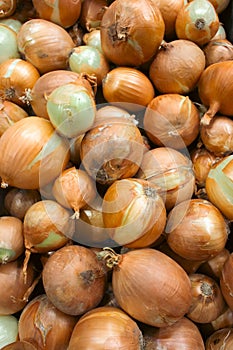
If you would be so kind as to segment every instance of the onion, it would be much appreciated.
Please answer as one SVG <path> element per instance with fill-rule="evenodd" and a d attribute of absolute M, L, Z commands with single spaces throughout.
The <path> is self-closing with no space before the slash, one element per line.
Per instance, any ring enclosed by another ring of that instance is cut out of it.
<path fill-rule="evenodd" d="M 184 258 L 191 260 L 207 260 L 217 255 L 224 248 L 227 241 L 229 230 L 228 225 L 220 211 L 209 201 L 202 199 L 191 199 L 188 201 L 184 201 L 178 204 L 169 212 L 166 229 L 167 237 L 167 241 L 171 249 Z"/>
<path fill-rule="evenodd" d="M 2 181 L 1 187 L 11 186 L 26 189 L 39 189 L 40 186 L 43 187 L 57 177 L 67 164 L 69 160 L 69 146 L 67 142 L 56 134 L 54 129 L 49 121 L 39 117 L 32 116 L 21 120 L 13 125 L 4 133 L 0 139 L 0 174 Z M 12 146 L 14 143 L 14 149 Z"/>
<path fill-rule="evenodd" d="M 144 350 L 168 349 L 177 350 L 185 349 L 186 350 L 192 350 L 196 349 L 201 350 L 205 350 L 203 339 L 201 334 L 197 326 L 190 320 L 185 317 L 183 317 L 174 324 L 169 326 L 159 328 L 151 327 L 144 327 L 143 333 L 144 343 L 145 343 Z"/>
<path fill-rule="evenodd" d="M 0 33 L 1 37 L 0 48 L 1 52 L 0 57 L 0 64 L 8 59 L 17 58 L 21 57 L 20 56 L 17 44 L 17 35 L 14 30 L 4 25 L 0 22 Z"/>
<path fill-rule="evenodd" d="M 192 41 L 181 39 L 166 43 L 162 43 L 158 52 L 152 61 L 149 68 L 149 76 L 158 91 L 162 93 L 170 93 L 187 94 L 194 90 L 205 67 L 205 57 L 204 53 L 200 47 Z"/>
<path fill-rule="evenodd" d="M 215 9 L 218 14 L 224 11 L 227 7 L 230 2 L 230 0 L 208 0 L 211 2 Z"/>
<path fill-rule="evenodd" d="M 72 167 L 66 169 L 58 176 L 54 182 L 52 190 L 54 198 L 63 206 L 70 209 L 74 209 L 75 213 L 73 217 L 78 218 L 79 216 L 79 210 L 85 206 L 93 201 L 96 196 L 96 188 L 93 179 L 83 170 Z"/>
<path fill-rule="evenodd" d="M 233 172 L 232 168 L 233 164 L 233 155 L 229 155 L 219 160 L 219 162 L 215 163 L 210 170 L 206 179 L 206 183 L 205 188 L 207 195 L 209 199 L 223 214 L 227 219 L 232 220 L 233 218 L 233 211 L 232 213 L 233 205 L 233 201 L 232 194 L 233 184 L 232 177 Z"/>
<path fill-rule="evenodd" d="M 41 197 L 38 191 L 36 190 L 26 190 L 15 188 L 11 188 L 7 193 L 4 200 L 4 205 L 9 214 L 22 220 L 24 217 L 26 212 L 31 206 L 33 204 L 41 199 Z"/>
<path fill-rule="evenodd" d="M 144 153 L 140 168 L 136 175 L 136 177 L 146 180 L 153 183 L 158 187 L 159 193 L 165 201 L 165 207 L 169 210 L 177 204 L 183 201 L 191 198 L 194 192 L 195 184 L 195 179 L 190 159 L 184 154 L 172 148 L 166 147 L 157 147 L 159 148 L 154 148 Z"/>
<path fill-rule="evenodd" d="M 69 65 L 70 70 L 80 74 L 86 74 L 95 77 L 98 86 L 102 85 L 102 81 L 103 79 L 109 71 L 110 67 L 109 63 L 105 57 L 103 53 L 102 53 L 95 47 L 87 45 L 81 45 L 74 48 L 71 52 L 68 59 Z"/>
<path fill-rule="evenodd" d="M 38 14 L 39 17 L 57 24 L 65 28 L 72 26 L 79 18 L 81 12 L 81 8 L 82 0 L 74 0 L 76 1 L 71 0 L 67 1 L 67 0 L 60 1 L 57 3 L 51 0 L 50 1 L 46 0 L 32 0 L 33 5 Z"/>
<path fill-rule="evenodd" d="M 107 0 L 86 0 L 82 2 L 81 13 L 79 19 L 79 21 L 82 26 L 87 32 L 91 32 L 96 29 L 100 28 L 101 22 L 103 15 L 106 10 L 108 3 L 107 5 Z"/>
<path fill-rule="evenodd" d="M 155 94 L 154 88 L 151 82 L 147 76 L 142 72 L 137 69 L 130 67 L 116 67 L 108 72 L 104 78 L 102 84 L 103 95 L 107 102 L 113 103 L 116 102 L 118 103 L 121 102 L 123 107 L 129 110 L 134 111 L 142 110 L 153 98 Z"/>
<path fill-rule="evenodd" d="M 208 350 L 216 350 L 220 349 L 227 350 L 231 350 L 233 345 L 233 329 L 231 328 L 224 328 L 219 330 L 218 330 L 213 333 L 208 337 L 206 341 L 206 345 L 205 349 Z"/>
<path fill-rule="evenodd" d="M 17 340 L 18 336 L 18 319 L 13 315 L 0 315 L 0 348 L 2 349 L 9 344 Z"/>
<path fill-rule="evenodd" d="M 83 40 L 84 44 L 88 45 L 89 46 L 97 48 L 101 53 L 103 53 L 101 44 L 101 40 L 100 29 L 94 29 L 90 32 L 88 32 L 83 35 Z"/>
<path fill-rule="evenodd" d="M 59 69 L 61 70 L 56 70 L 46 73 L 39 77 L 39 78 L 34 85 L 30 93 L 30 97 L 29 101 L 35 113 L 35 115 L 43 117 L 49 119 L 46 106 L 47 104 L 47 98 L 54 89 L 62 85 L 70 82 L 74 82 L 78 79 L 80 79 L 79 74 L 70 71 Z"/>
<path fill-rule="evenodd" d="M 22 24 L 20 21 L 12 17 L 8 17 L 10 18 L 6 18 L 0 19 L 0 24 L 3 24 L 10 28 L 17 33 L 18 33 L 19 30 Z"/>
<path fill-rule="evenodd" d="M 68 33 L 64 28 L 50 21 L 42 19 L 33 19 L 27 20 L 21 27 L 18 33 L 17 41 L 18 43 L 18 48 L 21 54 L 25 56 L 26 60 L 30 62 L 33 66 L 37 68 L 41 74 L 54 70 L 67 68 L 67 63 L 68 55 L 75 45 Z"/>
<path fill-rule="evenodd" d="M 101 121 L 85 134 L 84 138 L 82 139 L 80 153 L 82 164 L 87 172 L 100 184 L 110 184 L 119 179 L 131 177 L 135 175 L 139 168 L 142 158 L 144 150 L 144 142 L 140 131 L 133 121 L 126 118 L 117 118 L 109 116 L 108 120 Z"/>
<path fill-rule="evenodd" d="M 215 330 L 221 329 L 227 327 L 232 327 L 233 325 L 233 310 L 232 310 L 227 306 L 226 306 L 223 311 L 221 315 L 213 321 L 211 323 L 212 329 Z"/>
<path fill-rule="evenodd" d="M 213 38 L 210 40 L 219 40 L 226 39 L 226 32 L 224 27 L 222 23 L 220 23 L 219 28 L 217 32 Z"/>
<path fill-rule="evenodd" d="M 12 102 L 5 100 L 3 100 L 0 104 L 0 136 L 13 124 L 18 121 L 26 117 L 28 117 L 28 113 L 22 108 L 18 105 Z"/>
<path fill-rule="evenodd" d="M 94 122 L 96 110 L 96 106 L 94 98 L 92 89 L 87 87 L 80 81 L 78 82 L 71 82 L 60 86 L 54 89 L 48 97 L 47 100 L 47 112 L 50 120 L 52 124 L 58 133 L 65 137 L 72 138 L 76 137 L 84 133 L 89 130 L 92 126 Z"/>
<path fill-rule="evenodd" d="M 0 263 L 7 263 L 11 261 L 16 260 L 24 251 L 23 226 L 22 221 L 16 217 L 6 216 L 1 216 L 0 219 Z"/>
<path fill-rule="evenodd" d="M 220 287 L 216 281 L 210 277 L 206 275 L 198 273 L 188 275 L 191 281 L 192 301 L 190 308 L 186 315 L 190 319 L 194 322 L 199 323 L 207 323 L 213 321 L 220 316 L 223 311 L 225 307 L 225 303 Z"/>
<path fill-rule="evenodd" d="M 220 277 L 220 287 L 225 300 L 227 304 L 230 308 L 232 311 L 233 307 L 233 292 L 232 294 L 233 288 L 232 270 L 233 266 L 233 254 L 231 253 L 227 260 L 225 262 L 222 269 L 222 273 Z"/>
<path fill-rule="evenodd" d="M 5 99 L 15 103 L 23 107 L 27 101 L 27 95 L 30 90 L 34 85 L 37 80 L 40 76 L 38 71 L 31 63 L 19 58 L 13 58 L 6 60 L 0 64 L 0 77 L 1 75 L 0 83 L 0 87 L 1 95 L 2 99 Z"/>
<path fill-rule="evenodd" d="M 105 227 L 110 229 L 109 232 L 112 239 L 120 245 L 125 245 L 131 248 L 139 248 L 146 247 L 154 243 L 160 236 L 163 232 L 166 222 L 166 211 L 164 203 L 157 191 L 157 186 L 142 179 L 127 178 L 116 181 L 108 188 L 104 196 L 102 209 L 103 211 L 103 220 Z"/>
<path fill-rule="evenodd" d="M 206 59 L 206 67 L 210 65 L 215 63 L 224 61 L 231 60 L 233 59 L 233 46 L 231 42 L 226 39 L 218 39 L 216 40 L 211 40 L 203 49 Z"/>
<path fill-rule="evenodd" d="M 162 15 L 157 5 L 157 1 L 139 0 L 129 0 L 126 4 L 124 0 L 118 0 L 111 3 L 104 13 L 101 23 L 101 37 L 102 49 L 107 59 L 117 65 L 124 66 L 138 66 L 150 60 L 156 53 L 163 39 L 165 31 L 165 26 Z"/>
<path fill-rule="evenodd" d="M 16 9 L 17 3 L 17 1 L 15 0 L 5 0 L 1 2 L 0 18 L 4 18 L 8 17 L 14 13 Z"/>
<path fill-rule="evenodd" d="M 156 145 L 170 147 L 176 149 L 181 149 L 191 144 L 197 137 L 199 133 L 199 122 L 200 122 L 198 109 L 196 107 L 189 97 L 177 94 L 162 94 L 152 99 L 148 105 L 145 112 L 143 122 L 145 131 L 150 140 Z"/>
<path fill-rule="evenodd" d="M 202 103 L 207 107 L 207 111 L 202 118 L 201 121 L 202 124 L 209 124 L 211 119 L 215 116 L 218 112 L 226 116 L 232 116 L 233 112 L 233 106 L 232 108 L 231 98 L 233 91 L 233 84 L 231 84 L 231 80 L 233 75 L 233 61 L 229 60 L 212 64 L 205 69 L 202 74 L 198 83 L 198 94 L 200 98 Z"/>
<path fill-rule="evenodd" d="M 155 249 L 150 248 L 134 249 L 122 254 L 117 254 L 112 250 L 107 248 L 98 254 L 106 259 L 107 266 L 113 267 L 112 281 L 113 291 L 117 302 L 121 308 L 136 320 L 155 327 L 162 327 L 173 324 L 185 315 L 191 304 L 191 285 L 188 276 L 181 266 L 176 263 L 173 259 Z"/>
<path fill-rule="evenodd" d="M 215 116 L 208 125 L 202 125 L 200 129 L 200 137 L 206 149 L 207 149 L 215 155 L 221 157 L 225 156 L 233 152 L 233 140 L 232 136 L 233 132 L 233 120 L 229 117 L 221 116 L 216 114 Z"/>
<path fill-rule="evenodd" d="M 37 350 L 37 349 L 32 343 L 25 341 L 16 341 L 12 343 L 11 343 L 3 348 L 1 349 L 4 350 Z"/>
<path fill-rule="evenodd" d="M 60 350 L 66 350 L 74 327 L 77 321 L 76 317 L 65 314 L 58 310 L 49 300 L 45 294 L 43 294 L 34 298 L 25 306 L 20 315 L 18 324 L 19 334 L 19 341 L 29 341 L 33 338 L 33 344 L 37 345 L 37 349 Z"/>
<path fill-rule="evenodd" d="M 209 0 L 196 0 L 186 3 L 180 10 L 177 15 L 175 25 L 176 34 L 179 39 L 185 39 L 190 40 L 201 46 L 202 46 L 209 42 L 214 36 L 217 32 L 220 23 L 219 18 L 216 12 L 214 7 Z"/>
<path fill-rule="evenodd" d="M 200 266 L 199 271 L 201 273 L 203 273 L 216 280 L 219 280 L 221 276 L 223 267 L 226 261 L 229 257 L 230 253 L 228 249 L 224 248 L 223 250 L 219 252 L 216 256 L 210 259 L 205 262 Z"/>
<path fill-rule="evenodd" d="M 76 245 L 71 245 L 63 247 L 56 251 L 50 256 L 43 269 L 42 276 L 45 292 L 51 302 L 61 311 L 70 315 L 81 315 L 97 306 L 103 297 L 105 288 L 105 273 L 102 264 L 98 262 L 96 255 L 91 249 Z"/>
<path fill-rule="evenodd" d="M 140 350 L 143 346 L 143 341 L 142 334 L 139 327 L 136 322 L 123 311 L 121 309 L 114 307 L 98 307 L 84 314 L 78 321 L 74 329 L 69 343 L 68 350 L 84 350 L 88 348 L 95 349 L 101 349 L 116 350 L 120 349 L 135 350 Z"/>

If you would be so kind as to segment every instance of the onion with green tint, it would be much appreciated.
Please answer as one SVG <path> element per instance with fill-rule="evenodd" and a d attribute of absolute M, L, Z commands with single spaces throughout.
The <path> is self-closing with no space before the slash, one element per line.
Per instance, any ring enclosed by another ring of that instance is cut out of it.
<path fill-rule="evenodd" d="M 17 35 L 15 31 L 9 27 L 5 25 L 0 23 L 0 35 L 1 39 L 0 44 L 0 63 L 12 58 L 19 58 L 20 56 L 18 49 L 17 42 Z"/>
<path fill-rule="evenodd" d="M 4 348 L 3 347 L 16 341 L 18 337 L 18 320 L 15 316 L 11 315 L 0 315 L 0 349 Z"/>
<path fill-rule="evenodd" d="M 91 128 L 94 122 L 95 118 L 96 110 L 96 106 L 92 90 L 87 88 L 81 84 L 72 83 L 68 83 L 54 89 L 48 97 L 47 104 L 47 111 L 51 122 L 54 127 L 59 134 L 65 137 L 70 138 L 76 137 L 84 133 Z"/>

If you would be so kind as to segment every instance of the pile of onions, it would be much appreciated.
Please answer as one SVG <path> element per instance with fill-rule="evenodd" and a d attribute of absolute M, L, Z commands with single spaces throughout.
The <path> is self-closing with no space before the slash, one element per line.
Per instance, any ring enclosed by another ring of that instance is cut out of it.
<path fill-rule="evenodd" d="M 162 93 L 168 93 L 187 94 L 195 88 L 201 75 L 205 68 L 205 56 L 203 50 L 198 45 L 191 41 L 182 39 L 178 39 L 167 43 L 162 43 L 158 52 L 150 64 L 149 73 L 150 78 L 158 91 Z"/>
<path fill-rule="evenodd" d="M 165 26 L 163 18 L 156 1 L 152 2 L 147 0 L 129 0 L 126 4 L 124 0 L 115 0 L 107 8 L 102 18 L 100 30 L 101 30 L 101 40 L 103 52 L 107 59 L 117 65 L 122 66 L 138 66 L 150 60 L 156 53 L 163 39 L 165 31 Z"/>

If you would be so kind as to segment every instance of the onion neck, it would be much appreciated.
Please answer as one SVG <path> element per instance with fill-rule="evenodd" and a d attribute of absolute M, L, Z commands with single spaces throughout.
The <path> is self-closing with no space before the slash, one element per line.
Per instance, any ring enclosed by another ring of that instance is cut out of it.
<path fill-rule="evenodd" d="M 208 109 L 201 119 L 201 124 L 204 125 L 209 125 L 212 119 L 216 114 L 219 110 L 220 106 L 220 103 L 217 101 L 213 101 L 215 102 L 212 102 Z"/>
<path fill-rule="evenodd" d="M 198 18 L 195 22 L 195 27 L 199 30 L 203 30 L 206 24 L 205 19 L 203 18 Z"/>
<path fill-rule="evenodd" d="M 100 260 L 104 260 L 106 261 L 106 265 L 109 269 L 113 269 L 116 266 L 118 266 L 121 259 L 121 255 L 116 253 L 112 248 L 106 247 L 101 250 L 103 251 L 97 253 L 97 258 Z"/>

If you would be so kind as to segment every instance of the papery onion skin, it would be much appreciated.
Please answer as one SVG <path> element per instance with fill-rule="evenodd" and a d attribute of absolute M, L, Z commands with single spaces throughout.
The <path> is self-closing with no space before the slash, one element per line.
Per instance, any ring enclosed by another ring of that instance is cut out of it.
<path fill-rule="evenodd" d="M 14 103 L 10 101 L 4 100 L 0 102 L 0 137 L 7 130 L 9 126 L 10 126 L 16 122 L 26 117 L 28 117 L 28 113 L 21 107 L 15 103 Z"/>
<path fill-rule="evenodd" d="M 196 44 L 188 40 L 180 39 L 165 43 L 163 43 L 151 63 L 149 69 L 149 76 L 158 91 L 162 93 L 176 93 L 185 95 L 191 92 L 196 86 L 202 73 L 205 68 L 205 56 L 201 48 Z"/>
<path fill-rule="evenodd" d="M 157 328 L 153 327 L 148 327 L 144 329 L 143 334 L 144 341 L 145 345 L 144 349 L 147 350 L 165 349 L 178 350 L 184 349 L 187 350 L 192 350 L 196 349 L 201 350 L 205 350 L 204 342 L 201 334 L 196 324 L 187 318 L 183 317 L 174 324 L 169 326 Z"/>
<path fill-rule="evenodd" d="M 205 124 L 209 124 L 211 119 L 219 112 L 221 114 L 227 116 L 232 116 L 233 112 L 233 107 L 231 102 L 233 91 L 233 84 L 231 83 L 233 75 L 233 61 L 229 60 L 212 64 L 205 69 L 202 74 L 198 82 L 198 94 L 202 103 L 207 107 L 207 111 L 201 119 L 201 123 Z"/>
<path fill-rule="evenodd" d="M 46 294 L 52 303 L 62 312 L 75 316 L 83 314 L 98 305 L 103 297 L 105 288 L 105 273 L 103 270 L 102 264 L 98 262 L 96 255 L 91 249 L 76 245 L 69 245 L 61 248 L 52 254 L 47 261 L 43 269 L 42 276 L 43 284 Z"/>
<path fill-rule="evenodd" d="M 229 327 L 230 328 L 224 328 L 216 331 L 209 336 L 206 341 L 205 348 L 207 350 L 218 350 L 222 348 L 224 350 L 231 350 L 233 345 L 233 329 Z"/>
<path fill-rule="evenodd" d="M 225 39 L 217 39 L 213 40 L 213 38 L 211 41 L 207 43 L 207 45 L 203 47 L 203 51 L 204 51 L 206 59 L 206 67 L 210 65 L 215 63 L 224 61 L 231 60 L 233 59 L 233 46 L 231 42 L 229 40 Z"/>
<path fill-rule="evenodd" d="M 22 119 L 13 125 L 4 133 L 0 139 L 0 175 L 2 179 L 2 187 L 10 186 L 25 189 L 38 189 L 51 181 L 57 177 L 67 164 L 69 160 L 69 147 L 65 140 L 61 138 L 57 135 L 51 123 L 46 119 L 35 116 Z M 11 147 L 14 142 L 14 148 Z"/>
<path fill-rule="evenodd" d="M 68 350 L 77 350 L 75 349 L 84 350 L 88 348 L 99 350 L 105 348 L 111 350 L 125 349 L 130 350 L 142 350 L 143 346 L 143 338 L 139 327 L 135 321 L 127 315 L 124 311 L 119 308 L 109 306 L 105 307 L 101 307 L 95 308 L 85 314 L 80 318 L 75 327 L 72 334 L 69 345 Z"/>
<path fill-rule="evenodd" d="M 19 320 L 19 340 L 22 341 L 33 339 L 33 344 L 37 344 L 37 349 L 50 350 L 66 350 L 74 327 L 77 321 L 76 317 L 65 314 L 58 310 L 49 300 L 45 294 L 35 297 L 25 306 L 20 315 Z"/>
<path fill-rule="evenodd" d="M 223 267 L 221 276 L 220 277 L 220 287 L 225 300 L 230 309 L 233 310 L 233 292 L 232 294 L 233 288 L 232 272 L 233 264 L 233 255 L 232 252 L 226 261 Z"/>
<path fill-rule="evenodd" d="M 178 204 L 169 212 L 166 229 L 167 235 L 167 241 L 171 249 L 185 258 L 192 260 L 206 260 L 216 255 L 224 248 L 228 238 L 229 228 L 227 223 L 224 217 L 217 207 L 214 206 L 210 201 L 203 199 L 197 199 L 195 198 L 188 201 L 184 201 Z"/>
<path fill-rule="evenodd" d="M 104 54 L 110 62 L 120 66 L 133 66 L 135 67 L 149 61 L 158 49 L 163 39 L 165 30 L 165 26 L 162 15 L 156 4 L 156 1 L 133 0 L 127 1 L 127 5 L 123 0 L 117 0 L 110 4 L 110 6 L 106 9 L 101 22 L 101 41 Z"/>
<path fill-rule="evenodd" d="M 112 280 L 113 290 L 117 302 L 123 310 L 136 320 L 155 327 L 162 327 L 173 324 L 185 315 L 189 308 L 191 303 L 191 285 L 188 276 L 181 266 L 168 256 L 152 248 L 143 248 L 129 251 L 119 257 L 113 270 Z"/>
<path fill-rule="evenodd" d="M 205 189 L 208 197 L 211 202 L 220 210 L 227 219 L 232 220 L 233 218 L 233 201 L 232 194 L 233 184 L 232 179 L 233 170 L 232 172 L 233 160 L 233 155 L 229 155 L 221 159 L 216 163 L 211 168 L 206 179 Z"/>
<path fill-rule="evenodd" d="M 220 278 L 222 274 L 222 270 L 225 263 L 229 257 L 230 255 L 230 251 L 227 249 L 225 248 L 214 257 L 210 259 L 205 262 L 200 266 L 199 271 L 201 273 L 203 273 L 216 280 L 219 281 Z"/>
<path fill-rule="evenodd" d="M 27 20 L 21 27 L 19 31 L 17 40 L 20 53 L 25 56 L 25 59 L 35 66 L 41 74 L 58 69 L 66 69 L 68 56 L 70 52 L 74 47 L 75 45 L 68 33 L 64 28 L 52 22 L 43 19 L 33 18 L 34 19 Z"/>

